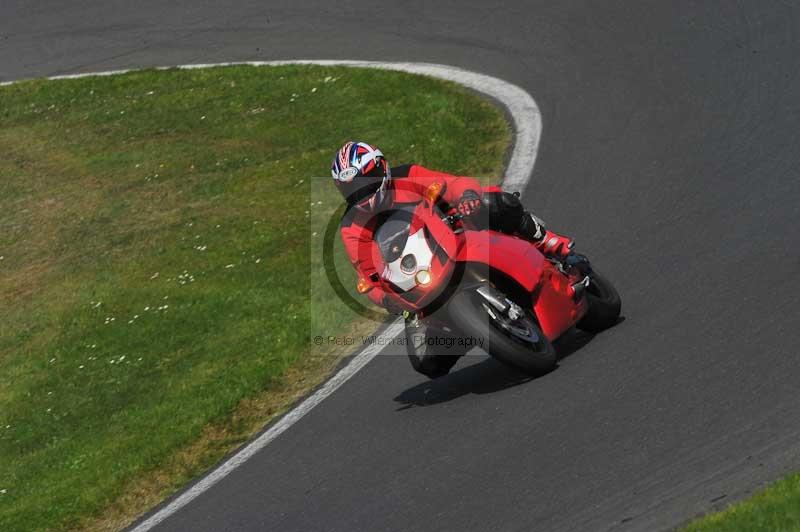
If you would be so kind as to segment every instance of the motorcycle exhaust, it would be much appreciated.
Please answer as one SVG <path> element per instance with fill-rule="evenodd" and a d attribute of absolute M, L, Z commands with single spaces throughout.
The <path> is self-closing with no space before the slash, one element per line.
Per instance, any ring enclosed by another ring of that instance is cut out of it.
<path fill-rule="evenodd" d="M 573 293 L 573 297 L 578 300 L 583 294 L 588 287 L 590 283 L 590 278 L 587 274 L 584 279 L 572 285 L 571 286 Z"/>

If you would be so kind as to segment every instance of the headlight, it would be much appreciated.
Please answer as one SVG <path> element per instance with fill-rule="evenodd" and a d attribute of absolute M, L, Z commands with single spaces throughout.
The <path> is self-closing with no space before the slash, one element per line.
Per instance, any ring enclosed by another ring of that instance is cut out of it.
<path fill-rule="evenodd" d="M 400 263 L 400 267 L 403 272 L 409 274 L 413 273 L 416 269 L 417 263 L 415 256 L 412 254 L 406 254 L 402 259 Z"/>
<path fill-rule="evenodd" d="M 432 278 L 429 270 L 419 270 L 415 276 L 415 280 L 418 285 L 426 286 L 430 284 L 432 280 Z"/>

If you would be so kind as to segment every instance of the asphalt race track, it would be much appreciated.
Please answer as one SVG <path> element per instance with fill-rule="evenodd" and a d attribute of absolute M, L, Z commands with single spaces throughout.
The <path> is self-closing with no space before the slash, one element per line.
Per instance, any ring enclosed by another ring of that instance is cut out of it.
<path fill-rule="evenodd" d="M 565 356 L 555 373 L 529 381 L 486 358 L 462 360 L 450 375 L 434 382 L 414 373 L 404 356 L 379 356 L 340 389 L 243 466 L 160 525 L 159 530 L 503 530 L 666 530 L 741 497 L 800 465 L 800 311 L 800 177 L 800 8 L 790 2 L 521 2 L 496 7 L 483 2 L 323 2 L 213 2 L 4 0 L 0 6 L 0 80 L 88 71 L 197 62 L 307 58 L 425 61 L 454 65 L 496 76 L 526 88 L 535 98 L 544 116 L 539 156 L 525 201 L 555 229 L 575 236 L 579 247 L 616 283 L 623 298 L 625 322 L 595 338 L 575 337 L 560 347 Z"/>

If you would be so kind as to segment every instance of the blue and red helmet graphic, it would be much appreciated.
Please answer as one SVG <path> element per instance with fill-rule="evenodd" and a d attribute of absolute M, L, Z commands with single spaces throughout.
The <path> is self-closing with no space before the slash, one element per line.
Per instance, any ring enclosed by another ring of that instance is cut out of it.
<path fill-rule="evenodd" d="M 335 154 L 331 168 L 332 177 L 339 191 L 349 204 L 370 212 L 375 212 L 391 202 L 392 198 L 390 169 L 384 155 L 378 148 L 363 142 L 349 141 Z"/>
<path fill-rule="evenodd" d="M 348 183 L 358 176 L 364 176 L 379 172 L 384 176 L 388 176 L 389 172 L 388 164 L 380 149 L 364 142 L 350 141 L 341 148 L 334 157 L 331 169 L 333 179 L 343 183 Z"/>

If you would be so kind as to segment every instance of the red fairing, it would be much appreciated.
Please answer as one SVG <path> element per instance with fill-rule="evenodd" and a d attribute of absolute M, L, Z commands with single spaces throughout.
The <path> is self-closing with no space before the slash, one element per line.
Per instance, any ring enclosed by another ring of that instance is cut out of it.
<path fill-rule="evenodd" d="M 507 274 L 520 284 L 526 291 L 532 291 L 538 283 L 545 261 L 543 256 L 528 242 L 519 238 L 494 231 L 476 231 L 468 230 L 463 233 L 467 243 L 462 246 L 456 260 L 461 261 L 485 264 Z"/>
<path fill-rule="evenodd" d="M 574 302 L 570 284 L 578 279 L 570 279 L 559 272 L 555 268 L 531 243 L 519 238 L 492 231 L 464 231 L 465 243 L 461 248 L 456 260 L 467 262 L 484 264 L 511 277 L 525 290 L 532 293 L 533 308 L 545 336 L 552 340 L 561 335 L 583 316 L 586 311 L 584 301 Z"/>
<path fill-rule="evenodd" d="M 538 289 L 534 296 L 534 310 L 544 335 L 551 341 L 557 338 L 581 319 L 588 309 L 587 304 L 584 297 L 575 302 L 570 284 L 579 280 L 571 279 L 558 272 L 552 264 L 545 261 Z"/>
<path fill-rule="evenodd" d="M 464 244 L 463 239 L 456 235 L 448 225 L 437 216 L 433 215 L 428 215 L 424 217 L 424 222 L 433 239 L 442 247 L 448 257 L 452 259 L 457 259 Z M 417 219 L 423 219 L 423 218 L 417 215 Z"/>

